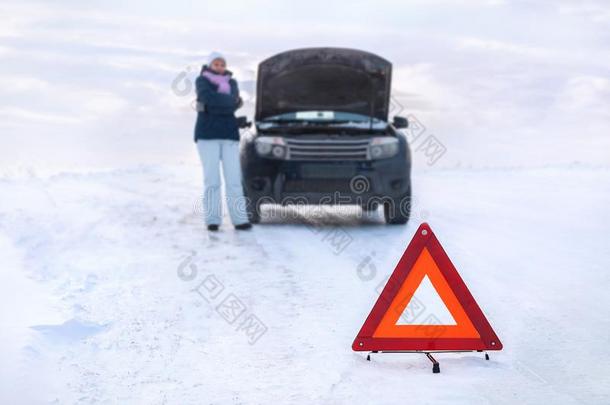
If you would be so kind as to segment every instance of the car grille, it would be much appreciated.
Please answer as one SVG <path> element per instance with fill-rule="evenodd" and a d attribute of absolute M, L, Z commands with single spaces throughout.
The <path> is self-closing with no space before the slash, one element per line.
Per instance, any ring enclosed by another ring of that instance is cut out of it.
<path fill-rule="evenodd" d="M 320 179 L 318 180 L 288 180 L 284 183 L 283 192 L 311 192 L 326 193 L 341 192 L 350 193 L 350 184 L 349 180 L 331 179 Z"/>
<path fill-rule="evenodd" d="M 349 161 L 360 160 L 368 160 L 368 149 L 369 139 L 356 139 L 352 140 L 344 139 L 323 140 L 305 139 L 285 138 L 289 153 L 288 160 L 310 161 L 331 160 Z"/>

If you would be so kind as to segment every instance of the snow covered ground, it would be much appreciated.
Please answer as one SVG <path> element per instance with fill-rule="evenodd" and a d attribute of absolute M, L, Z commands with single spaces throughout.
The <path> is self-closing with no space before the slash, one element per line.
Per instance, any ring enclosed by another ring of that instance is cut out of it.
<path fill-rule="evenodd" d="M 492 0 L 343 2 L 314 1 L 208 2 L 137 0 L 96 2 L 2 0 L 0 6 L 0 404 L 76 403 L 183 404 L 278 403 L 610 403 L 610 275 L 610 136 L 610 7 L 602 0 L 542 2 Z M 193 142 L 193 79 L 212 49 L 225 52 L 245 99 L 244 114 L 252 118 L 257 63 L 279 51 L 307 46 L 337 46 L 365 49 L 393 61 L 392 114 L 408 115 L 447 149 L 442 158 L 431 164 L 412 135 L 414 204 L 412 220 L 407 226 L 385 227 L 379 212 L 359 218 L 357 209 L 267 209 L 261 225 L 246 233 L 236 233 L 227 222 L 220 233 L 209 236 L 201 222 L 201 173 Z M 418 355 L 376 355 L 371 363 L 350 347 L 381 288 L 421 221 L 429 222 L 505 346 L 487 362 L 480 354 L 440 354 L 441 374 L 432 375 L 428 359 Z M 227 304 L 236 304 L 241 317 L 233 319 Z"/>
<path fill-rule="evenodd" d="M 608 290 L 610 286 L 608 236 L 610 228 L 608 168 L 580 166 L 527 169 L 458 169 L 415 172 L 415 216 L 408 226 L 384 226 L 379 212 L 359 219 L 357 209 L 332 209 L 313 215 L 306 209 L 266 209 L 264 223 L 248 233 L 236 233 L 227 223 L 219 234 L 207 235 L 200 220 L 199 190 L 200 174 L 197 166 L 153 166 L 127 170 L 58 174 L 48 177 L 4 177 L 0 182 L 0 192 L 13 198 L 2 199 L 0 251 L 5 264 L 0 287 L 4 302 L 1 342 L 11 361 L 1 361 L 3 403 L 268 403 L 272 400 L 303 403 L 394 403 L 404 399 L 417 403 L 607 403 L 610 398 Z M 368 363 L 362 353 L 351 352 L 351 344 L 380 289 L 422 218 L 430 223 L 506 347 L 486 362 L 480 354 L 439 354 L 442 374 L 432 375 L 427 358 L 417 355 L 377 355 Z M 227 296 L 237 298 L 245 310 L 241 319 L 230 323 L 217 308 Z M 253 314 L 267 331 L 252 336 L 238 325 Z"/>

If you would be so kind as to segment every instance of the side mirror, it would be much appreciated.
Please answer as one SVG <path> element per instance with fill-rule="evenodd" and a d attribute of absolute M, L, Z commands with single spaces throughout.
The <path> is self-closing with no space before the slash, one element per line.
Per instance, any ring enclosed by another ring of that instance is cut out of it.
<path fill-rule="evenodd" d="M 393 122 L 392 125 L 397 129 L 399 129 L 408 128 L 409 124 L 408 120 L 406 117 L 398 116 L 394 116 Z"/>
<path fill-rule="evenodd" d="M 241 129 L 246 128 L 250 128 L 252 124 L 252 123 L 248 121 L 246 116 L 238 116 L 240 117 L 236 117 L 238 126 Z"/>

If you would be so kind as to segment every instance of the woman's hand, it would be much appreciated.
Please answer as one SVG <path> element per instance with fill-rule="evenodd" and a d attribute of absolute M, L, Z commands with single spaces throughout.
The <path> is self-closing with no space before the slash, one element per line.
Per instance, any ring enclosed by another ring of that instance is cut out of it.
<path fill-rule="evenodd" d="M 241 97 L 237 97 L 236 105 L 236 109 L 238 109 L 242 107 L 244 103 L 243 104 L 243 99 Z"/>

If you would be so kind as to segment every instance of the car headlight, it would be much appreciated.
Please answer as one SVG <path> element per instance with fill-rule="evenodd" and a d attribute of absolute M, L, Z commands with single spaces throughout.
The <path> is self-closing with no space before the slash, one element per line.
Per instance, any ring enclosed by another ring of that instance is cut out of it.
<path fill-rule="evenodd" d="M 281 137 L 260 137 L 255 139 L 255 148 L 258 155 L 264 157 L 280 159 L 285 159 L 287 156 L 287 148 L 284 139 Z"/>
<path fill-rule="evenodd" d="M 369 158 L 373 160 L 378 159 L 388 158 L 393 156 L 397 154 L 399 149 L 399 144 L 398 139 L 391 137 L 375 137 L 370 141 L 368 148 L 368 154 Z"/>

